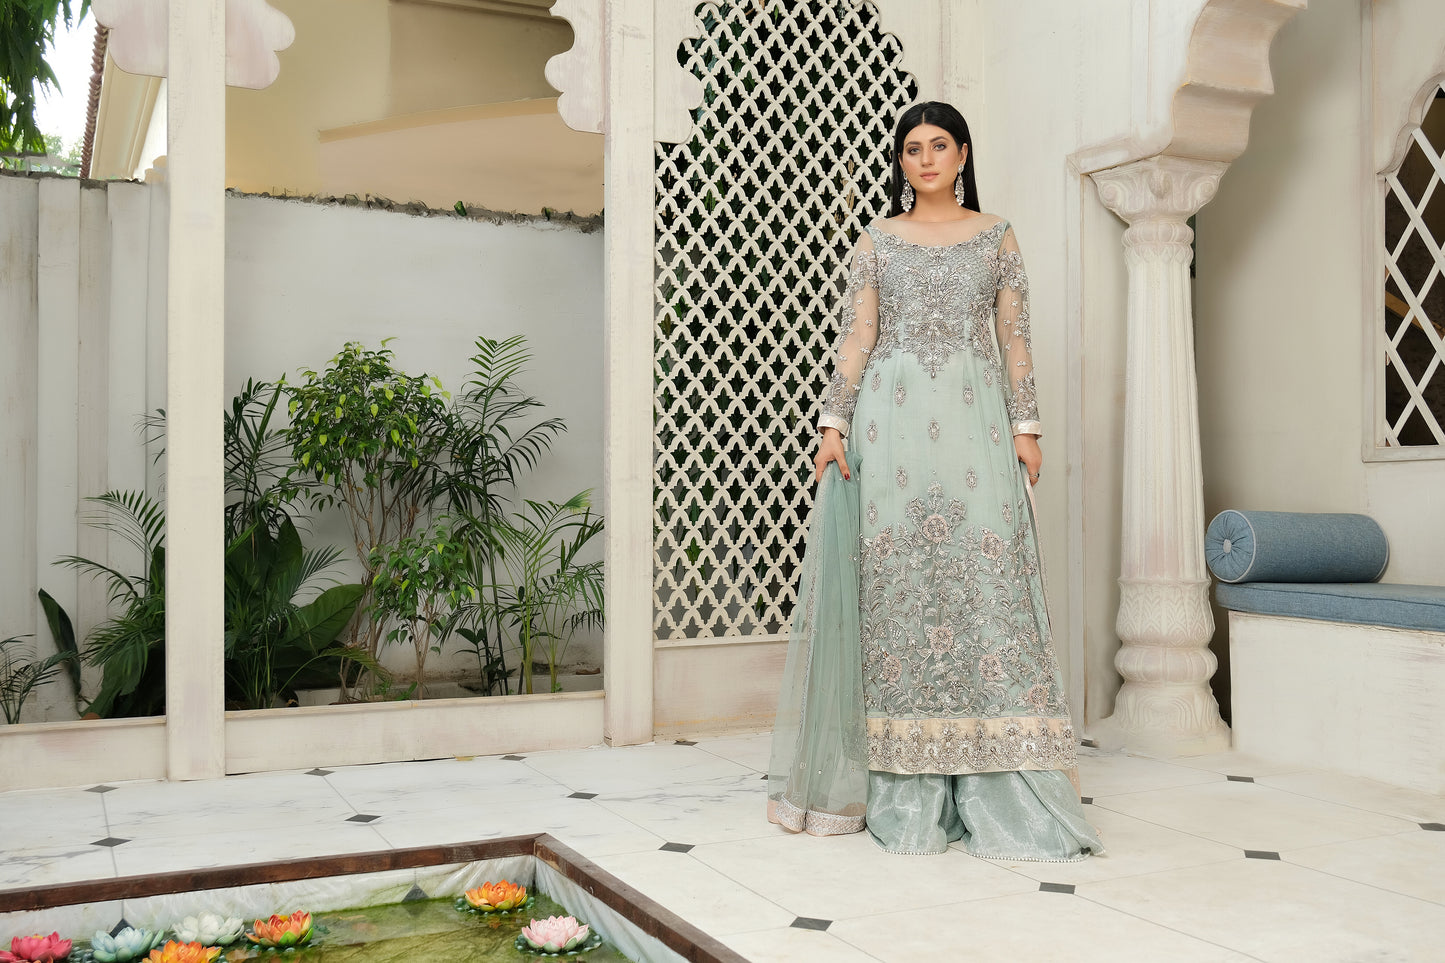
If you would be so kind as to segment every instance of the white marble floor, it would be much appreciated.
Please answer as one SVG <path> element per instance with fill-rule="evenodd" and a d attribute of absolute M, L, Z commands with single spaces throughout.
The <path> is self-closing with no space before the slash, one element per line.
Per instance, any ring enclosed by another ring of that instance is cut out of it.
<path fill-rule="evenodd" d="M 787 835 L 763 819 L 769 737 L 765 734 L 641 746 L 252 775 L 186 784 L 130 783 L 79 790 L 0 793 L 0 889 L 164 870 L 438 843 L 547 831 L 755 961 L 1059 960 L 1064 961 L 1437 961 L 1445 959 L 1445 800 L 1362 780 L 1278 766 L 1230 753 L 1170 762 L 1082 749 L 1081 778 L 1089 813 L 1110 853 L 1075 864 L 989 862 L 955 850 L 937 857 L 899 857 L 879 852 L 865 835 L 826 839 Z"/>

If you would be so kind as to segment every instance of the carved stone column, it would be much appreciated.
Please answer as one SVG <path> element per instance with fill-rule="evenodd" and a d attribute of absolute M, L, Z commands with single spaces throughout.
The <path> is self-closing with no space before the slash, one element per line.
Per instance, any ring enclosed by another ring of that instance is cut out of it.
<path fill-rule="evenodd" d="M 1120 602 L 1116 628 L 1122 643 L 1114 662 L 1124 679 L 1112 716 L 1091 729 L 1100 745 L 1167 755 L 1190 755 L 1227 749 L 1230 737 L 1208 683 L 1218 664 L 1208 645 L 1214 629 L 1202 543 L 1204 529 L 1201 464 L 1189 270 L 1193 232 L 1184 222 L 1213 196 L 1227 164 L 1162 155 L 1092 174 L 1104 204 L 1130 225 L 1124 236 L 1129 288 L 1128 303 Z"/>

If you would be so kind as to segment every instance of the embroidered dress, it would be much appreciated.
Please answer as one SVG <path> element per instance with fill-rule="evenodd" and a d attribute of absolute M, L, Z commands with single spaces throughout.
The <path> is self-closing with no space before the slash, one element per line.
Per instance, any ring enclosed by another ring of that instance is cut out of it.
<path fill-rule="evenodd" d="M 907 241 L 880 220 L 868 228 L 853 253 L 834 372 L 818 424 L 841 431 L 859 457 L 859 626 L 868 785 L 867 826 L 883 847 L 896 852 L 940 852 L 955 838 L 979 856 L 1066 860 L 1102 850 L 1066 773 L 1074 769 L 1076 740 L 1050 635 L 1032 506 L 1011 436 L 1041 433 L 1031 355 L 1027 277 L 1014 233 L 1007 221 L 988 222 L 957 243 L 932 245 Z"/>

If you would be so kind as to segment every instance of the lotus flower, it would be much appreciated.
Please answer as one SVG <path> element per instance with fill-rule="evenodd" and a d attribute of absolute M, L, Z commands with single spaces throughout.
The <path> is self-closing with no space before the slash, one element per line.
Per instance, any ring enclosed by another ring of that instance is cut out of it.
<path fill-rule="evenodd" d="M 253 943 L 267 947 L 287 948 L 304 944 L 311 938 L 312 924 L 311 914 L 307 912 L 296 912 L 288 915 L 273 915 L 267 920 L 256 919 L 248 936 Z"/>
<path fill-rule="evenodd" d="M 486 912 L 511 910 L 520 907 L 526 903 L 528 896 L 526 887 L 503 880 L 498 883 L 485 883 L 480 887 L 465 891 L 464 897 L 471 907 Z"/>
<path fill-rule="evenodd" d="M 152 963 L 208 963 L 217 959 L 223 950 L 220 946 L 208 947 L 199 942 L 183 942 L 169 941 L 162 946 L 153 949 L 147 959 Z"/>
<path fill-rule="evenodd" d="M 214 913 L 203 913 L 199 917 L 189 916 L 174 928 L 174 938 L 181 943 L 197 942 L 208 947 L 229 946 L 240 938 L 244 930 L 242 921 L 238 918 L 224 918 Z"/>
<path fill-rule="evenodd" d="M 104 931 L 97 931 L 91 941 L 92 954 L 97 963 L 125 963 L 144 958 L 151 949 L 163 941 L 162 933 L 130 927 L 125 927 L 112 936 Z"/>
<path fill-rule="evenodd" d="M 0 951 L 0 963 L 51 963 L 67 958 L 73 945 L 71 940 L 62 940 L 56 931 L 48 936 L 36 935 L 28 937 L 16 937 L 12 940 L 10 952 Z"/>
<path fill-rule="evenodd" d="M 556 953 L 568 951 L 575 948 L 585 942 L 591 933 L 588 924 L 581 924 L 573 917 L 560 917 L 554 916 L 541 921 L 533 919 L 520 933 L 530 946 L 543 952 Z"/>

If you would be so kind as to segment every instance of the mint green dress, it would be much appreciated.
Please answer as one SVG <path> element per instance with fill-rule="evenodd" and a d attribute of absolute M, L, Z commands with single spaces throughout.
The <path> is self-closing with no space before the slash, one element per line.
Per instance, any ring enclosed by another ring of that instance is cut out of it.
<path fill-rule="evenodd" d="M 1017 433 L 1041 434 L 1030 349 L 1027 279 L 1013 230 L 1000 219 L 951 245 L 924 245 L 905 240 L 879 220 L 866 229 L 853 253 L 834 373 L 818 423 L 847 437 L 856 502 L 835 496 L 819 503 L 835 515 L 844 504 L 857 504 L 858 649 L 854 656 L 843 643 L 833 664 L 859 665 L 863 717 L 853 724 L 833 709 L 856 751 L 838 755 L 841 765 L 866 768 L 866 802 L 853 800 L 850 814 L 866 804 L 866 827 L 883 849 L 901 853 L 939 853 L 957 839 L 972 854 L 1005 859 L 1068 860 L 1103 851 L 1069 776 L 1076 766 L 1076 739 L 1050 634 L 1031 499 L 1011 438 Z M 803 828 L 863 829 L 863 825 L 829 818 L 846 803 L 832 774 L 816 764 L 807 776 L 829 786 L 834 797 L 820 807 L 805 798 L 776 798 Z M 794 725 L 792 748 L 775 743 L 774 779 L 785 779 L 797 747 L 818 736 Z M 849 700 L 830 693 L 819 702 L 851 706 Z M 784 688 L 808 684 L 800 669 Z M 805 579 L 820 560 L 804 556 Z M 810 532 L 809 555 L 821 550 Z M 800 590 L 800 604 L 818 601 Z M 816 503 L 811 526 L 822 521 Z"/>

